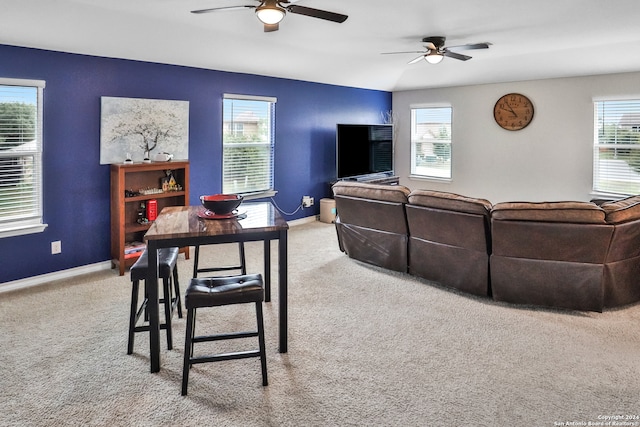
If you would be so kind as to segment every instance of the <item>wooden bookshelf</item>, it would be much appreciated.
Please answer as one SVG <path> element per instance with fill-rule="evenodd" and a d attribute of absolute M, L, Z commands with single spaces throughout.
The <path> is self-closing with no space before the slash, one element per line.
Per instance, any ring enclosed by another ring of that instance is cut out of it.
<path fill-rule="evenodd" d="M 185 161 L 121 164 L 113 164 L 110 171 L 111 189 L 111 248 L 112 268 L 118 268 L 120 276 L 138 259 L 142 252 L 125 253 L 125 246 L 130 242 L 144 242 L 144 235 L 151 225 L 152 221 L 144 222 L 139 214 L 141 210 L 141 204 L 147 206 L 150 200 L 155 200 L 157 204 L 157 214 L 165 207 L 178 205 L 183 206 L 189 204 L 189 163 Z M 172 172 L 177 188 L 162 190 L 162 181 L 167 175 L 168 169 Z M 189 247 L 180 249 L 187 259 L 189 258 Z"/>

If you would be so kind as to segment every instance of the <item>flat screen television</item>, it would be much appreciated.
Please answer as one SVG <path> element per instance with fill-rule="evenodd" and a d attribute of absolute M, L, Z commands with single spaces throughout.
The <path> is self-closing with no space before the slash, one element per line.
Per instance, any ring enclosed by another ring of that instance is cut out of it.
<path fill-rule="evenodd" d="M 337 180 L 363 178 L 369 175 L 393 175 L 393 125 L 389 124 L 370 125 L 360 124 L 337 124 L 336 139 L 336 154 Z"/>

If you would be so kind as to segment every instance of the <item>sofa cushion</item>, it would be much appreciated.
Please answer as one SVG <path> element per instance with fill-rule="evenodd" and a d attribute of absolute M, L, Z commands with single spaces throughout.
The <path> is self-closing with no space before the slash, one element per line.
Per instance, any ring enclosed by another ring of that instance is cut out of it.
<path fill-rule="evenodd" d="M 640 196 L 631 196 L 622 199 L 604 203 L 601 206 L 606 215 L 606 222 L 608 223 L 615 224 L 627 222 L 634 220 L 640 219 Z"/>
<path fill-rule="evenodd" d="M 455 211 L 473 214 L 488 215 L 492 206 L 488 200 L 463 196 L 457 194 L 445 192 L 426 190 L 414 190 L 409 195 L 408 199 L 410 204 L 432 208 Z"/>
<path fill-rule="evenodd" d="M 400 203 L 407 203 L 410 190 L 406 187 L 399 185 L 370 184 L 361 182 L 351 181 L 339 181 L 332 186 L 334 196 L 345 196 Z"/>
<path fill-rule="evenodd" d="M 494 205 L 490 215 L 493 220 L 510 220 L 550 222 L 584 223 L 605 224 L 605 211 L 600 207 L 593 203 L 587 202 L 576 202 L 570 201 L 568 202 L 504 202 Z"/>

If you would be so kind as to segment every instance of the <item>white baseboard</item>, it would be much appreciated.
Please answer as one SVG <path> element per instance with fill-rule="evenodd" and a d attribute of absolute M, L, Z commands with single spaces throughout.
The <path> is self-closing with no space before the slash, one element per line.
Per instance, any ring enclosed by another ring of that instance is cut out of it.
<path fill-rule="evenodd" d="M 4 283 L 0 283 L 0 293 L 17 290 L 40 285 L 57 280 L 66 279 L 77 276 L 98 271 L 111 269 L 111 260 L 98 263 L 92 264 L 40 275 Z M 317 221 L 317 216 L 310 216 L 287 222 L 291 226 L 295 226 Z"/>
<path fill-rule="evenodd" d="M 71 278 L 77 276 L 98 271 L 111 269 L 111 260 L 98 263 L 92 264 L 40 275 L 4 283 L 0 284 L 0 293 L 41 285 L 52 281 Z"/>
<path fill-rule="evenodd" d="M 314 222 L 318 220 L 318 216 L 314 215 L 298 219 L 297 220 L 287 221 L 290 227 L 304 224 Z"/>

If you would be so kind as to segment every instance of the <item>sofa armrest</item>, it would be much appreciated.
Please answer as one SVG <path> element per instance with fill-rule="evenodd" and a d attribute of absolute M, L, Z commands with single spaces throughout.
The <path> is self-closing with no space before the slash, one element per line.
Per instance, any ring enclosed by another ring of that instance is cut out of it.
<path fill-rule="evenodd" d="M 622 199 L 603 203 L 600 207 L 605 211 L 607 223 L 614 224 L 618 224 L 632 221 L 640 219 L 640 196 L 633 196 Z"/>
<path fill-rule="evenodd" d="M 410 190 L 406 187 L 399 185 L 372 184 L 352 181 L 339 181 L 332 186 L 333 196 L 343 196 L 381 201 L 401 203 L 407 203 Z"/>

